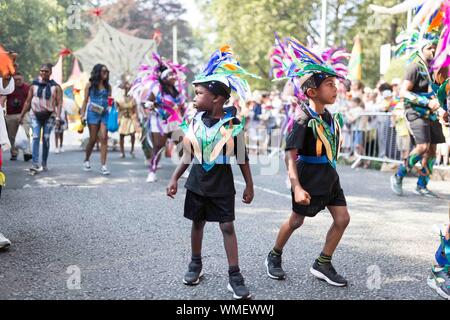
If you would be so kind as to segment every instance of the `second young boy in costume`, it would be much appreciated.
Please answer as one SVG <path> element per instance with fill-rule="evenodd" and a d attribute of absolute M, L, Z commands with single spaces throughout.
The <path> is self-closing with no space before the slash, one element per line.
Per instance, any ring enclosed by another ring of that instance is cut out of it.
<path fill-rule="evenodd" d="M 286 275 L 282 267 L 282 252 L 291 235 L 304 223 L 305 217 L 313 217 L 327 207 L 333 218 L 333 223 L 327 234 L 325 246 L 310 270 L 313 275 L 335 286 L 347 286 L 347 280 L 336 272 L 331 262 L 332 256 L 348 225 L 350 220 L 345 197 L 335 168 L 340 146 L 340 129 L 342 125 L 342 118 L 340 114 L 331 115 L 324 106 L 335 103 L 337 95 L 336 78 L 340 76 L 334 69 L 296 40 L 292 39 L 289 42 L 289 50 L 292 61 L 291 65 L 286 65 L 286 74 L 288 78 L 295 79 L 295 82 L 309 99 L 309 103 L 302 104 L 299 116 L 287 138 L 286 145 L 286 163 L 292 190 L 292 212 L 289 218 L 282 224 L 274 246 L 267 256 L 266 263 L 267 272 L 270 278 L 284 280 Z"/>
<path fill-rule="evenodd" d="M 246 183 L 242 201 L 247 204 L 251 203 L 254 194 L 252 177 L 244 141 L 243 131 L 244 124 L 237 119 L 235 108 L 223 108 L 230 97 L 231 90 L 236 91 L 244 100 L 249 94 L 249 88 L 247 82 L 240 77 L 248 74 L 235 60 L 229 47 L 224 47 L 214 53 L 206 67 L 194 83 L 195 89 L 195 102 L 198 112 L 189 125 L 184 123 L 182 127 L 185 132 L 183 143 L 183 156 L 182 161 L 175 171 L 167 188 L 167 195 L 173 198 L 177 192 L 177 182 L 186 170 L 194 157 L 194 162 L 185 186 L 187 190 L 184 211 L 184 215 L 187 219 L 192 220 L 191 243 L 192 247 L 192 258 L 183 280 L 186 285 L 197 285 L 203 275 L 201 254 L 202 248 L 203 230 L 206 222 L 219 222 L 222 233 L 229 266 L 229 277 L 228 290 L 232 292 L 235 299 L 247 299 L 251 296 L 239 268 L 237 239 L 234 228 L 235 212 L 235 190 L 233 176 L 229 158 L 235 155 Z"/>

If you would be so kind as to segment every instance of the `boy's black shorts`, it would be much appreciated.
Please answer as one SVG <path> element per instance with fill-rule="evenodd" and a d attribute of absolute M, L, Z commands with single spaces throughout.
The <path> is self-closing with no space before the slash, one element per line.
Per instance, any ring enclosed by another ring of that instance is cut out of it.
<path fill-rule="evenodd" d="M 229 222 L 233 222 L 235 219 L 235 195 L 233 195 L 222 197 L 210 197 L 197 194 L 187 189 L 184 208 L 184 217 L 193 221 L 203 221 L 224 223 Z"/>
<path fill-rule="evenodd" d="M 295 198 L 293 192 L 291 192 L 292 198 L 292 209 L 294 213 L 304 216 L 308 217 L 312 217 L 316 216 L 319 212 L 323 210 L 328 206 L 347 206 L 346 199 L 343 191 L 339 184 L 338 184 L 333 193 L 327 195 L 319 196 L 311 196 L 310 205 L 306 206 L 305 205 L 301 205 L 295 202 Z"/>

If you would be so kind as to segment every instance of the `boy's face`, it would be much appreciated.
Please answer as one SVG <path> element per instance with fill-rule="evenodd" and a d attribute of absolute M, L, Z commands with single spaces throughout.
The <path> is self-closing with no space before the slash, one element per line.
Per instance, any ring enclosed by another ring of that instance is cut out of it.
<path fill-rule="evenodd" d="M 334 104 L 336 100 L 337 96 L 337 92 L 338 90 L 336 84 L 336 78 L 334 77 L 329 77 L 321 83 L 321 85 L 316 89 L 309 89 L 307 90 L 308 96 L 312 99 L 318 100 L 321 103 L 326 105 L 327 104 Z"/>
<path fill-rule="evenodd" d="M 198 111 L 211 111 L 213 107 L 215 100 L 217 97 L 208 90 L 203 86 L 199 85 L 195 85 L 195 94 L 194 103 Z"/>

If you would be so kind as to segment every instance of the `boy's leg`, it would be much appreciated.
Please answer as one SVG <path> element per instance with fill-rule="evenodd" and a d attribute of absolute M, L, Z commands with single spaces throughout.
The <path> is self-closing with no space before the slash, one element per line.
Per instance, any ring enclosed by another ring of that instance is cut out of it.
<path fill-rule="evenodd" d="M 295 230 L 299 228 L 303 225 L 305 217 L 294 212 L 292 212 L 289 218 L 282 225 L 278 233 L 274 248 L 275 251 L 282 252 L 282 251 L 286 244 L 289 239 Z"/>
<path fill-rule="evenodd" d="M 224 223 L 220 223 L 220 228 L 222 232 L 224 240 L 224 244 L 227 256 L 229 267 L 229 279 L 228 290 L 233 293 L 233 297 L 236 299 L 249 299 L 251 296 L 249 291 L 245 284 L 244 279 L 240 271 L 239 264 L 237 239 L 235 231 L 233 222 L 226 222 Z"/>
<path fill-rule="evenodd" d="M 197 222 L 193 221 L 192 225 L 191 234 L 191 239 L 192 257 L 201 257 L 202 245 L 204 227 L 206 223 L 206 221 L 201 221 Z"/>
<path fill-rule="evenodd" d="M 200 282 L 200 278 L 203 276 L 202 269 L 201 250 L 202 248 L 203 232 L 206 221 L 193 221 L 192 225 L 191 234 L 191 242 L 192 256 L 191 261 L 188 267 L 188 270 L 184 276 L 183 283 L 187 285 L 196 285 Z"/>
<path fill-rule="evenodd" d="M 333 218 L 333 223 L 329 230 L 327 234 L 326 241 L 325 246 L 324 244 L 323 252 L 325 255 L 332 256 L 344 233 L 350 221 L 350 216 L 346 206 L 329 206 L 328 208 Z"/>
<path fill-rule="evenodd" d="M 333 223 L 327 234 L 325 244 L 322 252 L 315 262 L 310 270 L 313 275 L 320 279 L 324 280 L 328 283 L 335 286 L 346 286 L 348 281 L 338 274 L 331 263 L 332 256 L 344 233 L 350 221 L 350 216 L 346 206 L 327 206 L 333 218 Z"/>
<path fill-rule="evenodd" d="M 287 242 L 295 230 L 302 226 L 304 222 L 305 216 L 292 212 L 289 218 L 282 225 L 278 233 L 274 248 L 269 253 L 267 257 L 265 262 L 268 276 L 273 279 L 280 280 L 285 279 L 286 275 L 282 267 L 282 252 Z"/>
<path fill-rule="evenodd" d="M 220 228 L 222 232 L 224 241 L 224 245 L 227 256 L 229 267 L 238 267 L 239 263 L 238 258 L 238 251 L 237 238 L 236 236 L 233 222 L 228 222 L 226 223 L 220 223 Z"/>

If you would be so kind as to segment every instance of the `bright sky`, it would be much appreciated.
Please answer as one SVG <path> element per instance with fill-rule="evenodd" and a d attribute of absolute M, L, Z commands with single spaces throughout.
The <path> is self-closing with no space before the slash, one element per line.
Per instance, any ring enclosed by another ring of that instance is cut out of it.
<path fill-rule="evenodd" d="M 195 28 L 198 27 L 199 24 L 201 20 L 200 15 L 201 17 L 201 14 L 196 4 L 196 0 L 182 0 L 184 1 L 180 1 L 187 10 L 187 14 L 183 17 Z"/>

